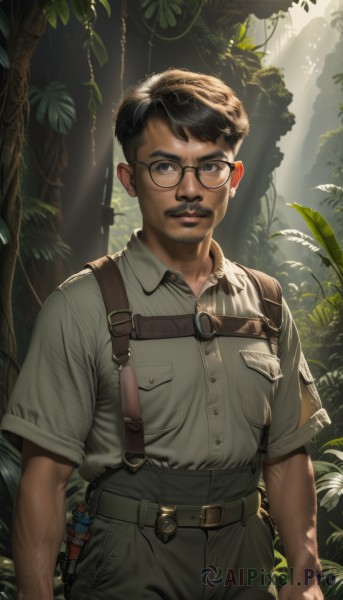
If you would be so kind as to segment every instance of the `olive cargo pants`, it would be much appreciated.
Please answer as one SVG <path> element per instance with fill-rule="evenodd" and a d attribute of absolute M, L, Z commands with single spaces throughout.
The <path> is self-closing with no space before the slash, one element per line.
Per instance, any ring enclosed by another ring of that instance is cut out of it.
<path fill-rule="evenodd" d="M 76 571 L 76 580 L 71 588 L 70 600 L 198 600 L 202 599 L 269 600 L 277 598 L 275 587 L 270 582 L 274 558 L 272 537 L 269 530 L 258 514 L 250 516 L 244 524 L 240 521 L 215 529 L 203 529 L 199 527 L 178 527 L 174 536 L 166 544 L 157 535 L 154 527 L 121 521 L 96 514 L 90 529 L 90 539 L 84 547 Z M 164 504 L 205 505 L 211 503 L 226 502 L 243 496 L 257 487 L 258 472 L 254 473 L 250 465 L 234 471 L 193 471 L 161 469 L 144 465 L 138 473 L 132 473 L 124 469 L 113 472 L 99 483 L 100 487 L 117 495 Z"/>

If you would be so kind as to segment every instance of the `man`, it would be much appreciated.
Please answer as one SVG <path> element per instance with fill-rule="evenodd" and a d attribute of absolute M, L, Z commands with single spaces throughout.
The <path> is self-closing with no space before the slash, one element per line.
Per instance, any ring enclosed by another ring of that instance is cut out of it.
<path fill-rule="evenodd" d="M 124 368 L 112 360 L 111 341 L 101 292 L 92 272 L 88 269 L 70 278 L 47 300 L 34 331 L 31 345 L 2 426 L 9 436 L 22 440 L 23 467 L 14 520 L 14 554 L 20 600 L 51 600 L 53 573 L 64 529 L 66 485 L 75 465 L 87 481 L 95 481 L 90 501 L 94 517 L 70 593 L 72 600 L 148 599 L 197 600 L 203 597 L 258 600 L 275 598 L 272 537 L 260 514 L 258 486 L 262 454 L 269 442 L 262 466 L 272 514 L 283 542 L 292 578 L 279 594 L 281 600 L 318 600 L 323 598 L 315 574 L 320 571 L 316 540 L 316 506 L 312 467 L 303 445 L 329 422 L 302 354 L 297 332 L 284 302 L 277 353 L 264 333 L 255 337 L 221 335 L 204 327 L 220 314 L 260 324 L 265 318 L 259 295 L 246 270 L 226 260 L 211 235 L 222 218 L 243 174 L 242 163 L 234 159 L 249 126 L 243 106 L 231 89 L 215 77 L 173 69 L 151 77 L 128 92 L 120 103 L 116 119 L 116 133 L 127 161 L 118 165 L 117 175 L 129 195 L 138 198 L 142 215 L 142 231 L 134 233 L 126 248 L 117 258 L 133 315 L 171 317 L 169 321 L 180 322 L 179 315 L 195 315 L 196 334 L 154 339 L 130 339 L 130 364 L 135 369 L 128 383 Z M 123 463 L 124 434 L 120 396 L 135 390 L 137 377 L 140 407 L 144 423 L 146 463 L 135 471 Z"/>

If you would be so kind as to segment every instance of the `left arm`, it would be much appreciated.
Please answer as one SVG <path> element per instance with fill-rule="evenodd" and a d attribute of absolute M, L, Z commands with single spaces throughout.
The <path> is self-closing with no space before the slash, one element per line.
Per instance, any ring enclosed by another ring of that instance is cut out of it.
<path fill-rule="evenodd" d="M 272 516 L 279 532 L 284 547 L 289 569 L 292 570 L 292 581 L 280 590 L 280 600 L 323 600 L 323 596 L 316 576 L 322 572 L 318 556 L 316 528 L 317 506 L 312 462 L 303 447 L 285 456 L 278 459 L 267 459 L 263 466 L 263 473 Z M 296 584 L 301 581 L 301 585 Z"/>

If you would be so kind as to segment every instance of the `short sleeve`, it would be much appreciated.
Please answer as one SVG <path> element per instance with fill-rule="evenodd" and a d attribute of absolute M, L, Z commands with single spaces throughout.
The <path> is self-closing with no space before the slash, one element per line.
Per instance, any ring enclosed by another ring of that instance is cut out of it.
<path fill-rule="evenodd" d="M 322 429 L 330 424 L 330 420 L 325 409 L 321 406 L 321 401 L 308 365 L 302 352 L 298 332 L 286 303 L 283 300 L 283 319 L 279 347 L 279 353 L 281 369 L 283 376 L 280 382 L 277 393 L 274 399 L 272 409 L 272 417 L 268 449 L 268 457 L 273 458 L 285 455 L 304 445 L 319 433 Z"/>
<path fill-rule="evenodd" d="M 1 428 L 10 441 L 20 448 L 22 437 L 53 453 L 64 457 L 80 466 L 84 456 L 84 442 L 91 426 L 95 403 L 95 384 L 96 380 L 94 358 L 87 329 L 63 292 L 59 289 L 52 294 L 42 308 L 35 325 L 27 355 L 17 381 L 6 412 L 1 423 Z"/>

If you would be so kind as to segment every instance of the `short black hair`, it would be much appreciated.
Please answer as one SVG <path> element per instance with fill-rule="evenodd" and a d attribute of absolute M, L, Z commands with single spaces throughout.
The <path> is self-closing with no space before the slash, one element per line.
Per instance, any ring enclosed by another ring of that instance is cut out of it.
<path fill-rule="evenodd" d="M 115 117 L 115 134 L 122 147 L 127 160 L 134 159 L 130 154 L 132 146 L 131 142 L 141 134 L 150 118 L 157 118 L 165 120 L 178 137 L 188 140 L 187 131 L 200 140 L 209 141 L 216 141 L 222 134 L 233 150 L 249 131 L 249 123 L 243 104 L 237 97 L 233 90 L 217 77 L 181 69 L 169 69 L 161 73 L 153 75 L 128 90 L 119 103 Z"/>

